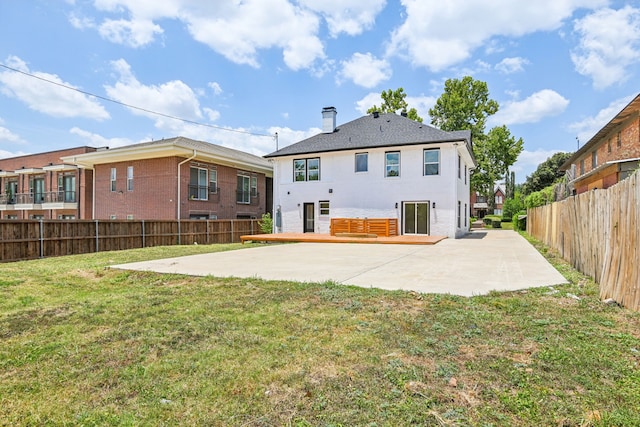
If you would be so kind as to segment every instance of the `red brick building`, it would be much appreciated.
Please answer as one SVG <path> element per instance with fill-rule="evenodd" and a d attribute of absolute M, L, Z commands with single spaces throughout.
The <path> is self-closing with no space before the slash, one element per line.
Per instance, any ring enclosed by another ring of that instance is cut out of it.
<path fill-rule="evenodd" d="M 486 199 L 486 197 L 477 192 L 472 191 L 470 195 L 471 217 L 483 218 L 487 215 L 502 215 L 502 211 L 505 198 L 505 191 L 500 184 L 494 188 L 494 208 L 493 212 L 489 212 L 489 205 Z"/>
<path fill-rule="evenodd" d="M 624 179 L 637 169 L 640 158 L 640 94 L 619 113 L 570 158 L 561 166 L 560 170 L 565 171 L 568 178 L 569 187 L 573 194 L 579 194 L 594 189 L 605 189 Z"/>
<path fill-rule="evenodd" d="M 111 149 L 104 149 L 89 153 L 66 156 L 63 160 L 80 168 L 94 173 L 94 219 L 230 219 L 257 218 L 271 210 L 272 178 L 272 166 L 267 160 L 247 153 L 213 144 L 180 137 Z"/>
<path fill-rule="evenodd" d="M 82 169 L 75 165 L 64 163 L 60 158 L 94 152 L 97 148 L 85 147 L 72 148 L 4 159 L 0 159 L 0 219 L 75 219 L 92 218 L 92 193 L 93 171 L 89 169 Z"/>

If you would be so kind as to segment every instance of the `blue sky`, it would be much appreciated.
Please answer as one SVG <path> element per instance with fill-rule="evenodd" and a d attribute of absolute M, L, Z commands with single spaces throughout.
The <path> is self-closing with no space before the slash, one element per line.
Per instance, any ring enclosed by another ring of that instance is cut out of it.
<path fill-rule="evenodd" d="M 467 76 L 487 82 L 491 97 L 500 103 L 500 111 L 489 120 L 488 127 L 506 124 L 514 136 L 524 138 L 525 149 L 514 168 L 519 183 L 555 151 L 575 151 L 640 92 L 640 26 L 640 3 L 635 0 L 539 0 L 535 1 L 487 0 L 221 0 L 207 2 L 199 0 L 0 0 L 0 158 L 85 145 L 114 147 L 181 135 L 262 155 L 276 150 L 275 132 L 280 148 L 320 132 L 322 107 L 336 106 L 338 125 L 360 117 L 371 105 L 380 103 L 380 91 L 403 87 L 410 105 L 429 123 L 428 110 L 442 93 L 445 80 Z"/>

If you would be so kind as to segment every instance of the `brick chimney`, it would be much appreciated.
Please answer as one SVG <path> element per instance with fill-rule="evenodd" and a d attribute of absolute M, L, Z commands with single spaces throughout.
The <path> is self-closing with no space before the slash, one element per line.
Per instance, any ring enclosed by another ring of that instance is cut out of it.
<path fill-rule="evenodd" d="M 334 133 L 336 126 L 336 119 L 337 111 L 335 107 L 325 107 L 322 111 L 322 133 Z"/>

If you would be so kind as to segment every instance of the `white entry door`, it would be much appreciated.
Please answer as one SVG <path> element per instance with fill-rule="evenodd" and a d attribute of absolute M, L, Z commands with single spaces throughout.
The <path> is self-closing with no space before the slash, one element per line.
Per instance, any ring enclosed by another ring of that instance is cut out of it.
<path fill-rule="evenodd" d="M 422 202 L 403 202 L 403 214 L 404 234 L 412 234 L 429 235 L 429 201 L 424 201 Z"/>

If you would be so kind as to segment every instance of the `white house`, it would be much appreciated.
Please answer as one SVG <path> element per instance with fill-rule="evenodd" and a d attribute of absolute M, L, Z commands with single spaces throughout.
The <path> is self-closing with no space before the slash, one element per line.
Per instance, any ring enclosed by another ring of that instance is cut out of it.
<path fill-rule="evenodd" d="M 444 236 L 455 238 L 463 236 L 469 230 L 470 172 L 477 164 L 473 155 L 470 131 L 445 132 L 431 126 L 414 121 L 402 115 L 373 113 L 336 127 L 336 108 L 328 107 L 323 109 L 323 132 L 267 155 L 274 165 L 274 211 L 276 232 L 307 232 L 330 233 L 330 218 L 396 218 L 399 226 L 398 234 L 420 234 Z"/>

